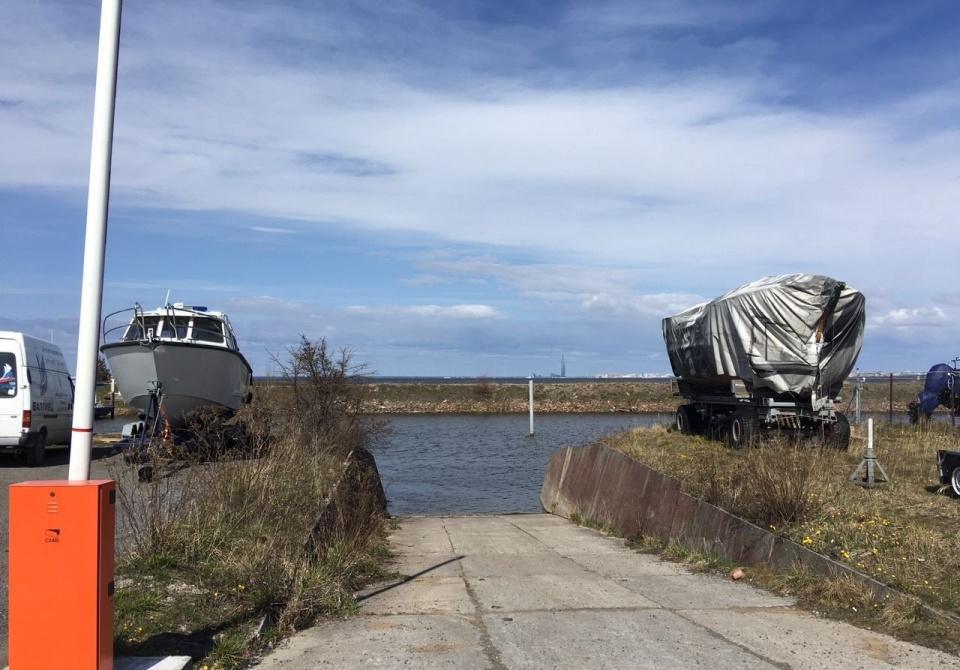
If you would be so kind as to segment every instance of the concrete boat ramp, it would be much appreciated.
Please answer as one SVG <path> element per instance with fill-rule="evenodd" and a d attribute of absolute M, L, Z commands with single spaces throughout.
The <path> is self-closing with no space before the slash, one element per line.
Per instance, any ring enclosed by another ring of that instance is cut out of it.
<path fill-rule="evenodd" d="M 792 601 L 722 577 L 688 573 L 682 566 L 634 552 L 618 540 L 545 513 L 525 515 L 406 518 L 392 537 L 397 571 L 412 578 L 380 587 L 363 597 L 359 616 L 324 623 L 293 636 L 263 660 L 260 668 L 294 670 L 310 668 L 653 668 L 660 670 L 687 668 L 960 668 L 960 659 L 795 609 Z"/>

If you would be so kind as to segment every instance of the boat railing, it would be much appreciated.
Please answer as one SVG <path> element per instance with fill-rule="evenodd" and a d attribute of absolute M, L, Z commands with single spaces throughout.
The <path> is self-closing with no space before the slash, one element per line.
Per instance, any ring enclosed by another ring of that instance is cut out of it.
<path fill-rule="evenodd" d="M 122 342 L 180 341 L 187 342 L 195 342 L 230 347 L 230 342 L 235 341 L 225 329 L 231 328 L 225 317 L 214 316 L 206 312 L 165 305 L 162 314 L 153 313 L 145 314 L 142 307 L 137 302 L 134 307 L 113 312 L 104 317 L 101 329 L 103 344 Z M 197 325 L 197 319 L 206 319 L 216 323 L 220 328 L 214 328 L 204 325 Z M 116 318 L 121 318 L 124 322 L 117 324 Z"/>
<path fill-rule="evenodd" d="M 106 315 L 103 319 L 101 330 L 102 344 L 121 341 L 125 339 L 124 336 L 129 328 L 137 324 L 140 333 L 145 336 L 146 332 L 143 310 L 139 303 L 135 303 L 135 307 L 122 309 Z M 123 323 L 116 324 L 116 319 L 121 317 L 121 315 L 128 315 L 132 313 L 132 316 L 123 316 Z"/>

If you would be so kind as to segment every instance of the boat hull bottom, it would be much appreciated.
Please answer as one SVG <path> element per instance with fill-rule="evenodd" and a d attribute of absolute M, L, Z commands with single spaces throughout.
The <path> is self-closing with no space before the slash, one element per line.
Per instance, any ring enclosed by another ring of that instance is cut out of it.
<path fill-rule="evenodd" d="M 118 389 L 124 400 L 144 414 L 150 406 L 150 390 L 159 386 L 162 391 L 161 409 L 169 426 L 174 429 L 186 428 L 191 415 L 206 408 L 216 408 L 232 412 L 236 411 L 246 403 L 249 397 L 251 375 L 249 365 L 239 352 L 210 346 L 164 342 L 149 344 L 131 342 L 103 345 L 102 350 L 117 382 Z"/>

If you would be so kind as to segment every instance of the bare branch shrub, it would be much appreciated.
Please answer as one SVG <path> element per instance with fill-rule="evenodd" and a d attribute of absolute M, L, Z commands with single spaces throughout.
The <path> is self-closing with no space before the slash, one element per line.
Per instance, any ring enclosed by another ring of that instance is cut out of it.
<path fill-rule="evenodd" d="M 284 629 L 302 625 L 324 609 L 340 609 L 350 602 L 356 581 L 370 570 L 372 558 L 382 543 L 382 506 L 358 504 L 352 509 L 332 509 L 336 516 L 323 542 L 313 542 L 319 517 L 327 508 L 332 489 L 346 472 L 347 454 L 366 445 L 377 435 L 377 424 L 367 421 L 361 413 L 361 399 L 352 378 L 356 371 L 345 351 L 332 360 L 324 340 L 313 342 L 304 337 L 282 367 L 289 383 L 284 392 L 258 392 L 255 401 L 228 419 L 214 412 L 199 412 L 191 421 L 191 440 L 173 452 L 156 449 L 146 453 L 147 465 L 155 468 L 153 481 L 137 486 L 131 472 L 117 473 L 122 483 L 120 501 L 131 539 L 120 563 L 153 563 L 160 557 L 189 581 L 227 590 L 241 589 L 256 611 L 268 613 Z M 376 496 L 376 490 L 358 492 L 358 496 Z"/>

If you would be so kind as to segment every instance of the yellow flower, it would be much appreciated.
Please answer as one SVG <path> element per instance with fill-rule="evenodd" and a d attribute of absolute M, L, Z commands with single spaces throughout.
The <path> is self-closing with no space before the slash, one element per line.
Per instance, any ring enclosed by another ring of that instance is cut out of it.
<path fill-rule="evenodd" d="M 843 559 L 849 559 L 850 555 L 848 551 L 846 550 L 841 550 L 840 554 Z"/>
<path fill-rule="evenodd" d="M 810 536 L 805 536 L 802 541 L 803 546 L 804 545 L 811 545 L 813 542 L 812 538 L 808 537 Z"/>

